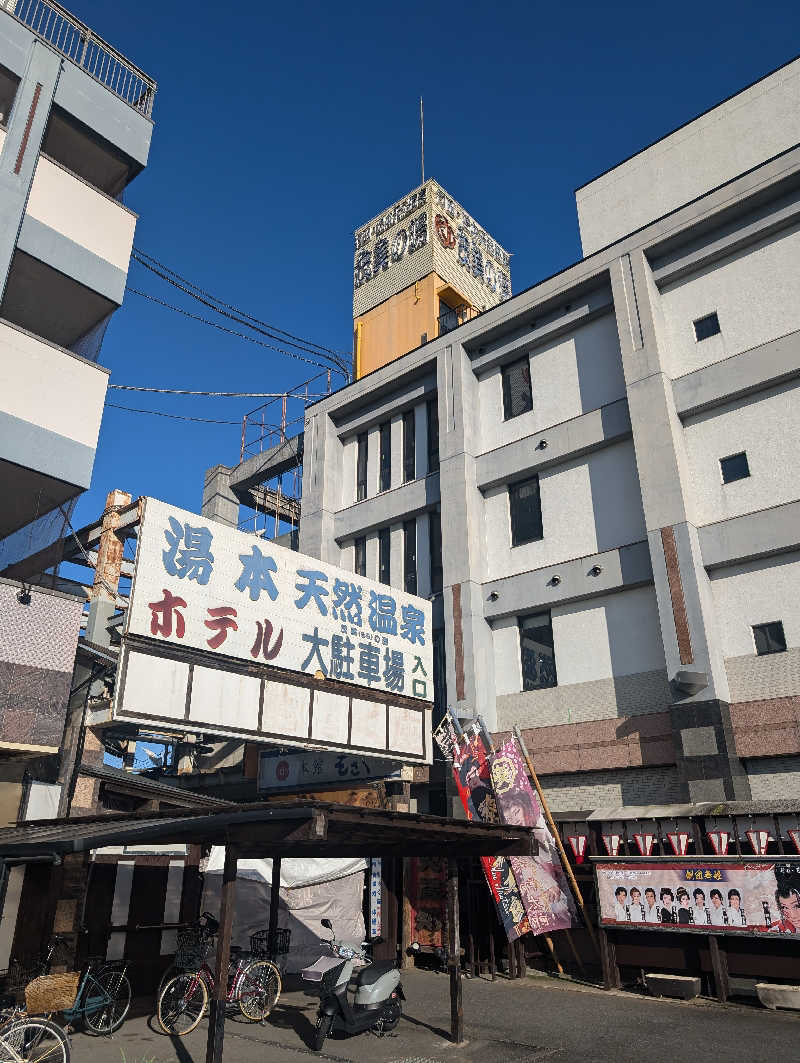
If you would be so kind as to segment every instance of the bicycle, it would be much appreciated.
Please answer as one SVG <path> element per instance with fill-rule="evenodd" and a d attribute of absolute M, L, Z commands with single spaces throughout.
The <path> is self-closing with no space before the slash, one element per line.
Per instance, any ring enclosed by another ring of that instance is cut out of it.
<path fill-rule="evenodd" d="M 7 1006 L 0 1016 L 0 1063 L 70 1063 L 70 1046 L 68 1037 L 58 1025 L 48 1019 L 36 1016 L 32 1017 L 16 1005 Z"/>
<path fill-rule="evenodd" d="M 220 924 L 206 912 L 201 921 L 179 938 L 176 964 L 186 968 L 166 981 L 159 994 L 157 1005 L 158 1022 L 164 1032 L 173 1035 L 184 1036 L 196 1028 L 205 1013 L 209 998 L 215 989 L 215 977 L 206 959 Z M 251 1022 L 264 1021 L 277 1002 L 282 988 L 281 975 L 277 965 L 263 955 L 263 932 L 251 936 L 251 951 L 247 952 L 235 946 L 231 947 L 231 959 L 228 974 L 227 1003 L 237 1005 L 242 1015 Z"/>

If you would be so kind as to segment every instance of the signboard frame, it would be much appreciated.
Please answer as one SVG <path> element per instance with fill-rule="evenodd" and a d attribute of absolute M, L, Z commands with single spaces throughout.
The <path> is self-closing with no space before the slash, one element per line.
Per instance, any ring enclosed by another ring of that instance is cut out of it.
<path fill-rule="evenodd" d="M 634 884 L 643 896 L 645 878 L 642 873 L 657 870 L 668 873 L 684 873 L 681 885 L 690 893 L 701 884 L 707 895 L 713 887 L 724 893 L 736 880 L 695 879 L 686 877 L 687 870 L 695 873 L 698 869 L 743 874 L 769 871 L 777 865 L 790 866 L 796 883 L 800 887 L 800 856 L 790 854 L 707 856 L 701 854 L 694 857 L 630 857 L 592 856 L 598 911 L 598 925 L 605 931 L 637 931 L 679 934 L 721 935 L 725 937 L 763 938 L 791 942 L 800 942 L 800 930 L 796 933 L 782 932 L 776 929 L 754 930 L 755 923 L 739 927 L 709 923 L 700 924 L 624 921 L 608 918 L 603 915 L 604 903 L 601 887 L 601 873 L 610 869 L 625 876 L 612 879 L 629 890 Z M 780 917 L 773 889 L 768 896 L 775 921 Z M 658 900 L 662 882 L 656 881 L 654 886 Z"/>

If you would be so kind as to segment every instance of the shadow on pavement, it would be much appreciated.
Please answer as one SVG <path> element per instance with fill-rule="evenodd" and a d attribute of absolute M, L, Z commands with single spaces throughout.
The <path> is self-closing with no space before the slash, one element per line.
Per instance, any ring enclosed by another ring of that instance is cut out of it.
<path fill-rule="evenodd" d="M 436 1027 L 417 1019 L 406 1013 L 404 1013 L 400 1022 L 407 1022 L 417 1027 L 425 1029 L 437 1036 L 449 1041 L 451 1040 L 451 1033 L 438 1027 Z"/>
<path fill-rule="evenodd" d="M 266 1026 L 271 1026 L 277 1029 L 294 1031 L 306 1047 L 311 1048 L 315 1029 L 315 1025 L 311 1022 L 306 1013 L 307 1006 L 296 1006 L 285 1004 L 278 1004 L 269 1015 Z"/>

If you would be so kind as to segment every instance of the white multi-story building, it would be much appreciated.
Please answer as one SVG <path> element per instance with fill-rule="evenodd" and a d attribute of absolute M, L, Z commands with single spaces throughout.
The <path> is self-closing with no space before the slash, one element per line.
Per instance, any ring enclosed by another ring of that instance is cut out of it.
<path fill-rule="evenodd" d="M 481 715 L 493 733 L 522 727 L 555 811 L 684 802 L 800 797 L 800 130 L 800 60 L 776 71 L 577 190 L 584 258 L 568 268 L 392 361 L 307 409 L 300 550 L 432 598 L 443 679 L 440 700 L 465 718 Z M 207 481 L 205 513 L 232 521 L 238 499 L 226 485 L 245 482 L 253 470 L 218 467 Z M 257 457 L 258 475 L 267 479 L 286 458 L 286 446 Z"/>

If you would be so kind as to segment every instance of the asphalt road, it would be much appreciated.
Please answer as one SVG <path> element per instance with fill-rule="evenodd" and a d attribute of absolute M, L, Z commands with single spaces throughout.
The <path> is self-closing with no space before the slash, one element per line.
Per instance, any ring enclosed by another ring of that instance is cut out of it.
<path fill-rule="evenodd" d="M 224 1063 L 300 1063 L 314 1057 L 333 1063 L 538 1063 L 547 1059 L 559 1063 L 753 1063 L 800 1060 L 800 1013 L 774 1013 L 755 1007 L 655 1000 L 626 993 L 610 993 L 543 978 L 514 981 L 464 980 L 465 1045 L 455 1046 L 448 1041 L 449 1007 L 447 976 L 412 970 L 404 974 L 403 983 L 407 997 L 406 1014 L 396 1033 L 380 1039 L 369 1033 L 346 1039 L 334 1036 L 319 1055 L 309 1048 L 317 1003 L 299 992 L 284 993 L 265 1026 L 251 1025 L 230 1017 L 226 1024 Z M 73 1063 L 205 1063 L 206 1021 L 194 1033 L 183 1039 L 165 1037 L 141 1010 L 115 1036 L 97 1039 L 78 1033 L 73 1036 Z"/>

